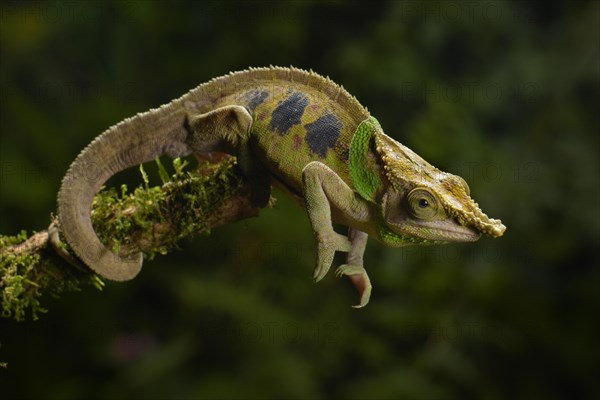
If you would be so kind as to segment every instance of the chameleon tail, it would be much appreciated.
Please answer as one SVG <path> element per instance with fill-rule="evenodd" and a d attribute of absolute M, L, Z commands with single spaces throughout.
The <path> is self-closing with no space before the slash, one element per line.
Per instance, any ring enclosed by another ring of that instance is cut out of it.
<path fill-rule="evenodd" d="M 132 279 L 140 272 L 144 256 L 140 252 L 126 259 L 116 254 L 102 244 L 94 231 L 91 220 L 91 207 L 93 198 L 101 186 L 114 174 L 125 169 L 154 159 L 163 154 L 173 157 L 184 156 L 190 153 L 189 148 L 185 142 L 188 133 L 185 127 L 185 115 L 180 105 L 171 103 L 162 107 L 125 120 L 110 128 L 94 140 L 82 151 L 71 165 L 63 180 L 58 196 L 58 213 L 61 230 L 67 242 L 79 258 L 94 271 L 106 279 L 124 281 Z"/>

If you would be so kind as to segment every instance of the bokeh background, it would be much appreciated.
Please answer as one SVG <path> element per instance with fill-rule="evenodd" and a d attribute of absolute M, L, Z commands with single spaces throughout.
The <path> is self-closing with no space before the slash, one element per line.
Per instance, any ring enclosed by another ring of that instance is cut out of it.
<path fill-rule="evenodd" d="M 385 131 L 438 167 L 465 177 L 473 195 L 490 216 L 502 219 L 509 229 L 501 239 L 483 238 L 475 244 L 422 248 L 388 249 L 371 240 L 365 261 L 375 288 L 369 307 L 359 311 L 349 307 L 358 300 L 350 282 L 329 276 L 317 285 L 311 281 L 315 249 L 306 214 L 280 192 L 276 208 L 263 210 L 259 218 L 243 221 L 181 244 L 181 250 L 146 263 L 142 274 L 131 282 L 44 299 L 49 312 L 36 321 L 0 320 L 0 359 L 10 366 L 0 372 L 0 398 L 77 399 L 185 398 L 554 399 L 598 398 L 600 279 L 598 248 L 600 232 L 599 145 L 600 3 L 564 1 L 516 2 L 398 1 L 190 2 L 132 1 L 98 2 L 15 2 L 0 5 L 0 233 L 7 234 L 46 228 L 61 178 L 73 158 L 92 138 L 119 120 L 171 100 L 208 79 L 251 66 L 292 65 L 326 74 L 349 90 L 379 119 Z M 139 184 L 140 178 L 136 171 L 120 174 L 113 183 Z"/>

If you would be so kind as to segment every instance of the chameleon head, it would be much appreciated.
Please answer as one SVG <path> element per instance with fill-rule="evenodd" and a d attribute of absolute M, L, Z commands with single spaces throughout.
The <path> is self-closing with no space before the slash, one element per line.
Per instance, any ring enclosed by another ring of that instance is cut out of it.
<path fill-rule="evenodd" d="M 463 178 L 438 170 L 406 147 L 382 133 L 375 136 L 376 151 L 380 156 L 383 167 L 383 174 L 389 183 L 385 192 L 381 194 L 381 211 L 383 223 L 379 231 L 379 239 L 386 244 L 392 246 L 403 246 L 409 244 L 422 244 L 448 242 L 466 242 L 478 240 L 483 233 L 496 238 L 502 235 L 506 228 L 499 220 L 489 218 L 471 197 L 469 187 Z"/>
<path fill-rule="evenodd" d="M 381 209 L 384 225 L 380 232 L 380 240 L 391 246 L 401 246 L 409 244 L 432 244 L 444 242 L 462 242 L 477 241 L 483 233 L 493 237 L 500 237 L 506 229 L 500 220 L 491 219 L 484 213 L 469 195 L 469 189 L 465 181 L 460 177 L 445 173 L 440 173 L 440 179 L 437 186 L 420 184 L 404 190 L 398 190 L 393 187 L 382 196 Z"/>

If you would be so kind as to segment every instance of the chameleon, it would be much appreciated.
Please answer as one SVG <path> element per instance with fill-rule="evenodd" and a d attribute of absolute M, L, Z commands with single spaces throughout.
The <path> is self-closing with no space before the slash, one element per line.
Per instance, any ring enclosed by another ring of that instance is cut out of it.
<path fill-rule="evenodd" d="M 95 194 L 110 177 L 120 171 L 154 159 L 158 156 L 179 157 L 208 155 L 214 152 L 226 153 L 236 157 L 241 170 L 250 185 L 253 203 L 262 208 L 268 203 L 272 185 L 291 195 L 307 212 L 317 248 L 313 278 L 315 282 L 322 280 L 330 269 L 336 252 L 347 252 L 346 262 L 335 270 L 335 276 L 348 276 L 358 291 L 359 301 L 354 307 L 364 307 L 369 301 L 373 287 L 362 260 L 369 236 L 390 247 L 476 241 L 484 234 L 494 237 L 502 236 L 506 228 L 500 220 L 489 218 L 471 197 L 469 187 L 463 178 L 437 169 L 407 147 L 385 134 L 378 120 L 339 84 L 312 71 L 272 66 L 265 68 L 251 68 L 212 79 L 171 102 L 119 122 L 94 139 L 74 160 L 63 179 L 57 197 L 60 231 L 73 251 L 88 267 L 103 278 L 116 281 L 132 280 L 140 271 L 144 260 L 141 252 L 125 258 L 114 253 L 100 242 L 92 226 L 91 207 Z M 333 222 L 348 228 L 346 235 L 335 232 Z"/>

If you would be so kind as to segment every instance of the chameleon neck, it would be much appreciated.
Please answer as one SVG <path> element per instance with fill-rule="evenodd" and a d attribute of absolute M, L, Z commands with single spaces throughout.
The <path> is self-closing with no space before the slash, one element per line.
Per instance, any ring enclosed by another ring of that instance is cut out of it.
<path fill-rule="evenodd" d="M 378 121 L 374 117 L 370 117 L 359 124 L 353 137 L 350 145 L 349 154 L 349 166 L 351 179 L 356 190 L 365 200 L 374 201 L 378 190 L 382 187 L 379 170 L 374 152 L 372 150 L 374 136 L 379 125 Z"/>

